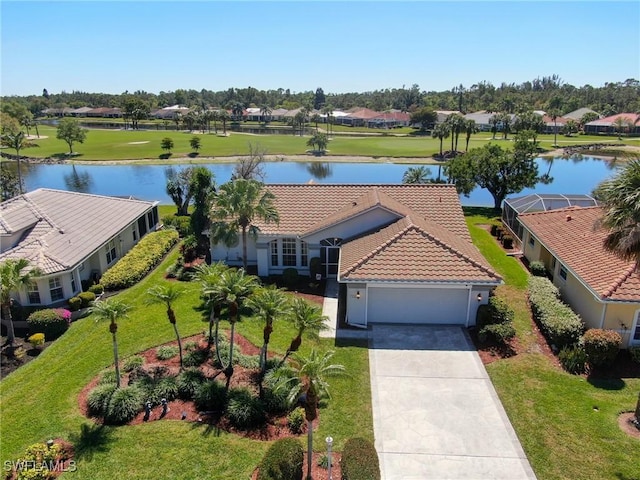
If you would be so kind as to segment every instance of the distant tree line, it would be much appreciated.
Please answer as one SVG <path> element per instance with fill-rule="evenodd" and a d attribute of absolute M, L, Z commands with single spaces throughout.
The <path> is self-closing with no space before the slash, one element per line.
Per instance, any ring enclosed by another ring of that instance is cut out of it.
<path fill-rule="evenodd" d="M 510 113 L 549 108 L 551 104 L 561 115 L 585 106 L 607 116 L 615 113 L 640 111 L 640 82 L 636 79 L 607 83 L 601 87 L 594 87 L 589 84 L 578 87 L 565 83 L 555 74 L 519 84 L 505 83 L 497 86 L 485 81 L 466 86 L 461 84 L 449 90 L 439 92 L 422 90 L 417 83 L 407 87 L 362 92 L 338 93 L 325 93 L 322 88 L 301 92 L 293 92 L 289 89 L 261 90 L 252 87 L 232 88 L 222 91 L 178 89 L 172 92 L 149 93 L 144 91 L 124 92 L 118 95 L 75 91 L 71 92 L 49 93 L 45 88 L 41 95 L 2 97 L 3 111 L 6 105 L 18 104 L 27 109 L 36 117 L 46 108 L 119 107 L 129 112 L 131 121 L 134 125 L 140 117 L 139 113 L 176 104 L 198 108 L 221 107 L 225 109 L 255 107 L 264 110 L 278 108 L 292 109 L 303 107 L 309 110 L 326 108 L 344 110 L 354 107 L 364 107 L 379 111 L 394 109 L 410 112 L 423 108 L 434 110 L 456 110 L 466 113 L 482 110 Z"/>

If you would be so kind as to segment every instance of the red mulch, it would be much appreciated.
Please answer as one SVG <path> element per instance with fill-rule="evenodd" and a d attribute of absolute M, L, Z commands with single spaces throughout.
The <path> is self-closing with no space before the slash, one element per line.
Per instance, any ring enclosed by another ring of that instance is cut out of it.
<path fill-rule="evenodd" d="M 640 439 L 640 429 L 633 424 L 632 422 L 635 416 L 635 412 L 624 412 L 618 416 L 618 424 L 622 431 L 631 436 L 635 438 Z"/>
<path fill-rule="evenodd" d="M 48 468 L 52 478 L 56 478 L 66 472 L 74 472 L 76 468 L 76 464 L 74 460 L 75 453 L 73 444 L 61 438 L 55 438 L 53 440 L 54 444 L 60 445 L 60 457 L 53 461 L 53 468 Z M 6 480 L 18 480 L 18 472 L 14 467 L 3 478 Z M 27 463 L 26 467 L 29 468 L 29 464 Z"/>
<path fill-rule="evenodd" d="M 328 469 L 319 466 L 318 461 L 327 453 L 322 453 L 314 452 L 312 455 L 312 468 L 311 468 L 313 480 L 329 480 Z M 340 462 L 341 458 L 341 453 L 332 452 L 332 466 L 331 477 L 335 480 L 342 478 Z M 303 478 L 305 478 L 307 470 L 307 456 L 305 451 L 303 463 Z M 251 476 L 251 480 L 257 480 L 258 472 L 258 468 L 256 468 Z"/>

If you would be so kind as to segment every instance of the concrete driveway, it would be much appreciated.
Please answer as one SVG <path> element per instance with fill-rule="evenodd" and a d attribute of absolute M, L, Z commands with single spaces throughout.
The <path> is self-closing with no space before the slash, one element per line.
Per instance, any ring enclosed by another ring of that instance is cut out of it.
<path fill-rule="evenodd" d="M 533 472 L 476 351 L 461 327 L 445 326 L 373 325 L 370 330 L 370 347 L 369 351 L 375 443 L 384 480 L 470 479 L 505 480 L 536 479 Z"/>

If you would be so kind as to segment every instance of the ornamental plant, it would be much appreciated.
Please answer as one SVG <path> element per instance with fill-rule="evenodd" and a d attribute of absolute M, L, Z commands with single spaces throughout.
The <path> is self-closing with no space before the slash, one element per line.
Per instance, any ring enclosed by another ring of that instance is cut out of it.
<path fill-rule="evenodd" d="M 35 333 L 28 338 L 29 344 L 30 342 L 34 349 L 35 348 L 44 344 L 45 340 L 45 335 L 42 333 Z"/>
<path fill-rule="evenodd" d="M 587 360 L 590 365 L 595 367 L 610 366 L 615 360 L 622 342 L 622 337 L 616 332 L 612 330 L 593 329 L 589 329 L 583 336 L 584 349 L 586 354 Z"/>

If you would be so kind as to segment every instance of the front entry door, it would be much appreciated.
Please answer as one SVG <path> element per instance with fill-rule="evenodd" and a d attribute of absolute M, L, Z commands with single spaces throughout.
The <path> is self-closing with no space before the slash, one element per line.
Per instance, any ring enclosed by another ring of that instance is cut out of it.
<path fill-rule="evenodd" d="M 338 270 L 338 264 L 340 249 L 340 247 L 335 247 L 323 247 L 323 254 L 322 259 L 325 266 L 325 278 L 337 278 Z"/>

